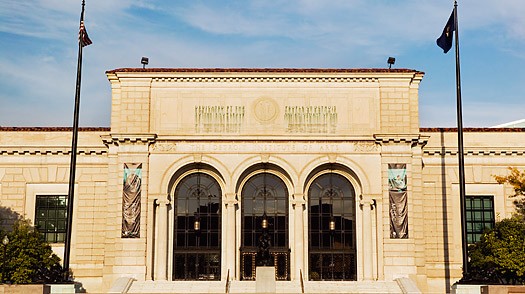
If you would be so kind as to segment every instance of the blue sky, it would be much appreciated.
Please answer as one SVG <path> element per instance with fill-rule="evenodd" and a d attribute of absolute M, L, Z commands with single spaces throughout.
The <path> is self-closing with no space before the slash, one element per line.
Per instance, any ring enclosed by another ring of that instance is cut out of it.
<path fill-rule="evenodd" d="M 104 71 L 124 67 L 140 67 L 141 56 L 149 57 L 150 67 L 364 68 L 384 68 L 389 55 L 397 58 L 394 67 L 415 69 L 426 73 L 420 88 L 420 126 L 425 127 L 454 127 L 456 122 L 454 50 L 446 54 L 435 44 L 453 8 L 452 0 L 301 0 L 208 1 L 144 0 L 86 0 L 85 24 L 93 45 L 84 48 L 80 126 L 110 126 L 111 92 Z M 0 126 L 71 126 L 75 87 L 79 18 L 82 0 L 0 0 Z M 485 127 L 525 118 L 525 0 L 459 0 L 459 17 L 463 110 L 463 121 L 465 127 Z"/>

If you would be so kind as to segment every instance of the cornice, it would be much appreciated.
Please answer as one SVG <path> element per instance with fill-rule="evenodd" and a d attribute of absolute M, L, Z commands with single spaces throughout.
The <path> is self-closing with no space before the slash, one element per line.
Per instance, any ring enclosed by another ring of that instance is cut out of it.
<path fill-rule="evenodd" d="M 428 136 L 416 134 L 375 134 L 374 137 L 377 143 L 382 145 L 391 144 L 409 144 L 413 146 L 416 145 L 425 146 L 427 143 L 430 137 Z"/>
<path fill-rule="evenodd" d="M 151 133 L 138 133 L 136 134 L 113 134 L 101 136 L 103 143 L 107 146 L 113 145 L 118 146 L 122 144 L 146 144 L 148 145 L 154 143 L 158 135 Z"/>
<path fill-rule="evenodd" d="M 476 149 L 464 150 L 463 154 L 466 156 L 521 156 L 525 155 L 525 148 L 520 150 L 506 150 L 484 149 Z M 423 151 L 424 156 L 457 156 L 458 152 L 457 148 L 452 149 L 448 148 L 444 149 L 440 148 L 424 148 Z"/>
<path fill-rule="evenodd" d="M 50 147 L 3 147 L 0 151 L 0 155 L 7 155 L 5 156 L 14 155 L 71 155 L 71 148 L 66 148 L 56 147 L 58 148 Z M 107 148 L 77 148 L 77 155 L 104 155 L 108 153 Z"/>
<path fill-rule="evenodd" d="M 264 82 L 277 83 L 377 83 L 380 79 L 376 77 L 337 77 L 333 76 L 319 77 L 293 76 L 274 76 L 276 77 L 268 76 L 195 76 L 191 77 L 186 76 L 182 77 L 159 77 L 153 78 L 153 82 L 192 83 L 260 83 Z"/>

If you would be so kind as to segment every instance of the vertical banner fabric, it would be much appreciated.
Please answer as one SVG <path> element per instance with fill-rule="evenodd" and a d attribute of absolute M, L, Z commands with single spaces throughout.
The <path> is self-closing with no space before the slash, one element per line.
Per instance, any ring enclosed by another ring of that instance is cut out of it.
<path fill-rule="evenodd" d="M 129 163 L 124 165 L 123 190 L 122 215 L 122 227 L 121 238 L 140 238 L 140 222 L 141 200 L 142 163 Z"/>
<path fill-rule="evenodd" d="M 395 239 L 408 239 L 408 214 L 407 191 L 407 185 L 406 164 L 388 164 L 389 201 L 390 227 L 390 238 Z"/>

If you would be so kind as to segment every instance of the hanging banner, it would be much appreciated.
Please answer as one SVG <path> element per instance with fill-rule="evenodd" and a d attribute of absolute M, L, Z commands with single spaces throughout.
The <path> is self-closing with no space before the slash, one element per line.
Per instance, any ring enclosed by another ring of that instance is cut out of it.
<path fill-rule="evenodd" d="M 408 238 L 408 214 L 407 191 L 407 185 L 406 164 L 388 164 L 389 201 L 390 227 L 390 238 L 397 239 L 404 239 Z"/>
<path fill-rule="evenodd" d="M 141 197 L 142 164 L 129 163 L 124 165 L 123 189 L 122 220 L 122 225 L 121 238 L 140 238 L 140 221 Z"/>

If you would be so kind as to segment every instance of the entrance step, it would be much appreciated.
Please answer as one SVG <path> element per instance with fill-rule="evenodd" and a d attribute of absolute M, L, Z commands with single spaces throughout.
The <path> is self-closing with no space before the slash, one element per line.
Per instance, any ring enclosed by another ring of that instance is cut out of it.
<path fill-rule="evenodd" d="M 226 281 L 134 281 L 129 289 L 126 293 L 226 293 Z M 354 281 L 350 282 L 336 281 L 304 281 L 304 293 L 400 293 L 404 293 L 396 281 Z M 256 293 L 256 281 L 231 281 L 229 289 L 229 293 Z M 299 281 L 276 281 L 276 293 L 302 293 L 301 285 Z"/>
<path fill-rule="evenodd" d="M 126 293 L 171 293 L 175 294 L 182 293 L 226 293 L 226 281 L 153 281 L 135 281 Z"/>
<path fill-rule="evenodd" d="M 320 282 L 312 281 L 304 281 L 304 287 L 305 293 L 403 293 L 403 290 L 401 289 L 396 281 L 354 281 L 350 282 L 336 281 L 324 281 Z"/>
<path fill-rule="evenodd" d="M 228 293 L 256 293 L 256 281 L 231 281 L 230 292 Z M 299 281 L 276 281 L 276 293 L 301 293 L 301 287 Z"/>

